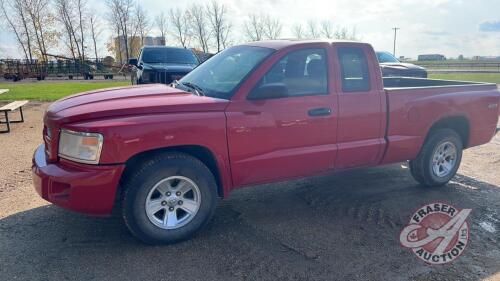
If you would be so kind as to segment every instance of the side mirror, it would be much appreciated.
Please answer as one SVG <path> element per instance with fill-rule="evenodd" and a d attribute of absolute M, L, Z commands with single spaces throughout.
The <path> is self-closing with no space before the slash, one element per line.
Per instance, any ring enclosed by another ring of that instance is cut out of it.
<path fill-rule="evenodd" d="M 287 86 L 283 83 L 270 83 L 262 85 L 259 87 L 254 89 L 249 95 L 247 99 L 252 100 L 272 99 L 288 97 L 288 90 Z"/>
<path fill-rule="evenodd" d="M 130 58 L 132 59 L 129 59 L 129 64 L 135 66 L 137 66 L 138 62 L 138 59 L 134 58 Z"/>

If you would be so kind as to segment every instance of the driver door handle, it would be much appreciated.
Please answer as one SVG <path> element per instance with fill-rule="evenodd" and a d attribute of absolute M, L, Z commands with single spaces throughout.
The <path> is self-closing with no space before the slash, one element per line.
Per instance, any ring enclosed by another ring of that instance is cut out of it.
<path fill-rule="evenodd" d="M 331 115 L 331 111 L 332 112 L 330 108 L 326 108 L 326 107 L 324 108 L 317 108 L 311 109 L 308 111 L 308 115 L 312 117 L 322 116 L 326 116 Z"/>

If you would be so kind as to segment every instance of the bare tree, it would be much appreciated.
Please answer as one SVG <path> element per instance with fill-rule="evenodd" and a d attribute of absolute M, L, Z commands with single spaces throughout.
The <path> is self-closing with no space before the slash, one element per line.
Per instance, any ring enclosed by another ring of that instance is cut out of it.
<path fill-rule="evenodd" d="M 348 40 L 358 40 L 357 35 L 356 29 L 357 28 L 353 27 L 350 32 L 349 29 L 346 27 L 340 27 L 342 28 L 338 28 L 335 32 L 335 39 Z"/>
<path fill-rule="evenodd" d="M 330 20 L 323 20 L 321 23 L 321 35 L 326 38 L 330 39 L 334 38 L 333 24 L 332 23 Z"/>
<path fill-rule="evenodd" d="M 86 7 L 86 0 L 76 0 L 76 4 L 78 12 L 78 23 L 80 31 L 80 37 L 81 55 L 81 59 L 85 61 L 85 44 L 84 27 L 85 23 L 84 18 L 84 14 Z"/>
<path fill-rule="evenodd" d="M 208 28 L 208 24 L 207 13 L 206 15 L 203 5 L 193 4 L 189 10 L 191 29 L 193 36 L 197 40 L 199 45 L 204 52 L 208 52 L 209 45 L 210 31 Z"/>
<path fill-rule="evenodd" d="M 264 15 L 261 20 L 263 23 L 263 32 L 266 39 L 277 39 L 280 37 L 282 30 L 282 23 L 278 20 L 280 19 L 274 19 L 269 15 Z"/>
<path fill-rule="evenodd" d="M 74 2 L 66 0 L 55 0 L 55 3 L 59 21 L 63 24 L 65 33 L 67 47 L 69 48 L 71 54 L 74 59 L 78 58 L 81 59 L 82 57 L 80 46 L 81 40 L 77 37 L 78 21 L 78 16 L 74 12 Z"/>
<path fill-rule="evenodd" d="M 163 37 L 164 40 L 166 40 L 167 29 L 168 25 L 168 19 L 164 12 L 162 11 L 160 14 L 155 17 L 155 23 L 160 33 L 160 36 Z"/>
<path fill-rule="evenodd" d="M 136 32 L 133 33 L 138 33 L 141 39 L 141 43 L 144 44 L 144 38 L 147 36 L 151 29 L 151 25 L 149 19 L 145 10 L 138 4 L 135 10 L 134 11 L 134 15 L 136 31 Z"/>
<path fill-rule="evenodd" d="M 47 61 L 47 45 L 48 41 L 51 41 L 51 35 L 53 35 L 53 18 L 52 14 L 51 9 L 48 8 L 48 0 L 29 0 L 27 1 L 23 1 L 24 8 L 30 24 L 31 25 L 30 32 L 30 36 L 34 36 L 36 44 L 36 51 L 38 56 L 43 60 Z"/>
<path fill-rule="evenodd" d="M 15 18 L 18 22 L 18 24 L 25 40 L 25 42 L 28 52 L 30 62 L 33 60 L 33 47 L 31 37 L 31 33 L 29 29 L 29 21 L 28 16 L 26 10 L 26 0 L 13 0 L 11 4 L 12 12 L 12 18 Z"/>
<path fill-rule="evenodd" d="M 298 39 L 301 39 L 305 38 L 304 30 L 303 26 L 299 23 L 297 23 L 292 26 L 292 33 L 294 37 Z"/>
<path fill-rule="evenodd" d="M 123 42 L 125 51 L 125 58 L 121 58 L 121 62 L 123 62 L 123 59 L 129 60 L 132 54 L 131 48 L 133 41 L 134 26 L 134 22 L 132 19 L 132 14 L 135 3 L 134 0 L 107 0 L 107 4 L 109 8 L 110 16 L 110 23 L 114 25 L 117 31 L 119 48 L 119 53 L 121 53 L 122 48 L 121 43 L 123 38 Z"/>
<path fill-rule="evenodd" d="M 6 22 L 8 26 L 15 35 L 17 42 L 22 49 L 26 60 L 30 59 L 32 55 L 28 50 L 28 46 L 26 42 L 25 34 L 24 34 L 21 26 L 19 26 L 17 21 L 15 21 L 15 17 L 11 17 L 12 13 L 11 7 L 7 7 L 5 1 L 1 0 L 0 1 L 1 8 L 3 16 L 3 17 Z M 13 3 L 8 3 L 11 4 Z"/>
<path fill-rule="evenodd" d="M 255 14 L 250 14 L 247 20 L 244 25 L 245 29 L 245 35 L 248 40 L 255 41 L 259 41 L 263 39 L 264 37 L 264 30 L 265 28 L 261 17 Z"/>
<path fill-rule="evenodd" d="M 97 42 L 102 32 L 101 28 L 100 27 L 100 22 L 94 10 L 90 14 L 89 19 L 91 36 L 93 43 L 94 50 L 96 63 L 98 59 L 98 55 Z"/>
<path fill-rule="evenodd" d="M 169 16 L 171 24 L 173 25 L 174 31 L 173 33 L 182 47 L 186 48 L 190 37 L 190 23 L 189 14 L 179 9 L 180 8 L 174 9 L 173 8 L 169 10 Z"/>
<path fill-rule="evenodd" d="M 307 23 L 307 37 L 311 39 L 316 39 L 320 37 L 320 34 L 318 29 L 317 22 L 313 20 L 309 20 Z"/>
<path fill-rule="evenodd" d="M 222 48 L 226 48 L 225 47 L 232 27 L 227 17 L 228 10 L 226 5 L 221 4 L 216 0 L 212 0 L 207 6 L 208 13 L 211 29 L 211 33 L 215 40 L 216 47 L 218 53 Z"/>

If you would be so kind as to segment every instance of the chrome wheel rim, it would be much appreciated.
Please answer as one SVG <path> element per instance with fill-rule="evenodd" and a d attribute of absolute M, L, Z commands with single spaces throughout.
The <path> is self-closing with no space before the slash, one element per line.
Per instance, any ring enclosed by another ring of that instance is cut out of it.
<path fill-rule="evenodd" d="M 457 151 L 456 146 L 451 142 L 447 141 L 440 144 L 435 150 L 432 159 L 432 169 L 434 174 L 438 177 L 443 177 L 447 176 L 451 173 L 455 166 L 457 157 Z"/>
<path fill-rule="evenodd" d="M 201 202 L 201 197 L 199 187 L 189 178 L 181 176 L 171 176 L 160 181 L 152 187 L 146 198 L 145 208 L 148 219 L 156 226 L 163 229 L 177 229 L 189 223 L 196 215 L 199 209 Z"/>

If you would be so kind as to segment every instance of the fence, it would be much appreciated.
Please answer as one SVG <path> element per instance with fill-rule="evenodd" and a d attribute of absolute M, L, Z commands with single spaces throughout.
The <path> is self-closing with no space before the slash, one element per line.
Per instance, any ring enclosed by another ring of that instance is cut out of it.
<path fill-rule="evenodd" d="M 64 59 L 60 59 L 48 61 L 28 60 L 17 60 L 5 59 L 0 61 L 0 70 L 4 78 L 16 81 L 27 78 L 35 78 L 38 80 L 43 80 L 47 77 L 66 77 L 70 79 L 76 78 L 91 79 L 98 75 L 102 75 L 106 79 L 113 79 L 114 76 L 118 74 L 125 75 L 128 69 L 114 64 L 108 60 L 104 59 L 79 61 L 81 60 Z"/>
<path fill-rule="evenodd" d="M 427 68 L 431 72 L 466 72 L 489 73 L 500 73 L 500 62 L 497 61 L 493 62 L 469 61 L 415 61 L 414 64 Z"/>

